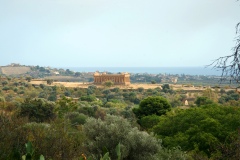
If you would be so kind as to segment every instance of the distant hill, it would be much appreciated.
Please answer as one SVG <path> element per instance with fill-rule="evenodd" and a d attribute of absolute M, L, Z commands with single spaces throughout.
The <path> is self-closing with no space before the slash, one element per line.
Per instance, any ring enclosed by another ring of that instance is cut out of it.
<path fill-rule="evenodd" d="M 26 74 L 26 73 L 31 71 L 31 68 L 30 67 L 22 66 L 4 66 L 0 67 L 0 73 L 8 76 L 11 75 L 17 75 Z"/>

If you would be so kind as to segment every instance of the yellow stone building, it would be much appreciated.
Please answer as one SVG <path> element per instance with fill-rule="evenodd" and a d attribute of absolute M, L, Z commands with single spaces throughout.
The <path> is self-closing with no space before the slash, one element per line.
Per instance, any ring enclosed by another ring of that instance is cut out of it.
<path fill-rule="evenodd" d="M 94 84 L 101 84 L 105 82 L 106 81 L 111 81 L 116 85 L 126 85 L 130 84 L 130 74 L 128 73 L 114 74 L 110 74 L 102 73 L 102 74 L 98 72 L 95 72 L 93 76 L 94 76 Z"/>

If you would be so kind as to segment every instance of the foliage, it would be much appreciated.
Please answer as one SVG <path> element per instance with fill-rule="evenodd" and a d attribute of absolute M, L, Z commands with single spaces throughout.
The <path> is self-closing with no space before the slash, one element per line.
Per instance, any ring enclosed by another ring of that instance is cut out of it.
<path fill-rule="evenodd" d="M 72 100 L 72 98 L 63 97 L 57 101 L 56 109 L 55 110 L 59 117 L 62 118 L 63 118 L 64 115 L 70 112 L 71 112 L 75 111 L 78 107 L 77 103 L 76 102 Z"/>
<path fill-rule="evenodd" d="M 55 105 L 55 104 L 44 99 L 31 99 L 27 98 L 20 106 L 20 109 L 19 116 L 24 117 L 28 117 L 30 121 L 41 122 L 49 121 L 54 119 L 55 117 L 54 109 Z"/>
<path fill-rule="evenodd" d="M 208 105 L 197 108 L 193 108 L 185 110 L 176 110 L 173 112 L 169 112 L 166 116 L 161 116 L 159 124 L 155 126 L 153 130 L 159 137 L 163 139 L 163 145 L 170 148 L 180 145 L 183 150 L 188 151 L 192 151 L 201 152 L 209 157 L 213 157 L 217 154 L 219 154 L 218 147 L 222 144 L 224 144 L 227 138 L 233 135 L 237 134 L 237 129 L 240 125 L 239 116 L 240 118 L 240 108 L 234 107 L 224 107 L 213 105 Z"/>
<path fill-rule="evenodd" d="M 0 145 L 0 158 L 1 160 L 10 159 L 8 160 L 12 159 L 21 160 L 21 155 L 24 155 L 20 153 L 19 150 L 18 146 L 24 146 L 24 144 L 23 139 L 21 139 L 20 135 L 19 127 L 26 123 L 26 119 L 18 118 L 17 118 L 14 116 L 10 117 L 2 113 L 0 113 L 0 140 L 1 138 Z"/>
<path fill-rule="evenodd" d="M 156 115 L 150 115 L 142 117 L 139 121 L 138 121 L 142 128 L 147 130 L 151 129 L 156 125 L 159 123 L 160 119 L 160 117 Z"/>
<path fill-rule="evenodd" d="M 229 129 L 231 125 L 239 126 L 236 114 L 239 110 L 235 107 L 236 113 L 227 113 L 224 111 L 217 111 L 218 107 L 214 106 L 217 98 L 222 105 L 227 105 L 240 106 L 239 95 L 235 90 L 215 90 L 208 89 L 202 92 L 190 93 L 191 103 L 199 95 L 204 96 L 209 98 L 200 98 L 199 106 L 194 109 L 203 109 L 204 114 L 198 112 L 194 113 L 186 111 L 180 111 L 175 107 L 170 113 L 169 109 L 162 107 L 161 111 L 161 115 L 157 115 L 156 107 L 143 107 L 136 105 L 150 97 L 161 96 L 168 100 L 172 107 L 181 106 L 184 101 L 187 97 L 187 91 L 179 89 L 174 92 L 169 84 L 162 85 L 163 89 L 159 87 L 145 90 L 141 87 L 137 89 L 104 88 L 91 85 L 87 88 L 65 88 L 64 86 L 32 85 L 23 79 L 12 78 L 7 80 L 8 84 L 4 86 L 9 87 L 7 92 L 1 90 L 5 87 L 0 85 L 0 106 L 4 103 L 5 107 L 0 107 L 0 113 L 7 114 L 5 118 L 0 117 L 0 154 L 0 159 L 18 159 L 13 156 L 20 156 L 25 154 L 24 142 L 31 141 L 35 149 L 35 159 L 39 158 L 42 153 L 46 159 L 78 159 L 83 153 L 91 157 L 91 152 L 98 159 L 105 156 L 105 153 L 109 152 L 109 158 L 116 159 L 117 155 L 114 149 L 119 142 L 121 142 L 120 148 L 123 155 L 122 159 L 184 159 L 188 158 L 184 152 L 182 152 L 178 145 L 195 159 L 207 159 L 209 155 L 213 159 L 238 159 L 238 147 L 239 141 L 237 137 L 236 130 Z M 101 140 L 92 138 L 84 139 L 89 136 L 81 130 L 86 124 L 88 117 L 100 118 L 104 124 L 107 120 L 107 114 L 123 117 L 131 123 L 130 127 L 125 127 L 118 122 L 109 122 L 104 129 L 95 127 L 90 133 L 94 135 Z M 152 144 L 148 144 L 149 136 L 146 132 L 141 132 L 133 126 L 141 127 L 141 130 L 145 130 L 149 132 L 154 131 L 158 134 L 158 139 L 163 138 L 163 143 L 167 148 L 162 148 L 156 152 L 142 156 L 141 153 L 150 148 Z M 54 110 L 51 111 L 54 115 L 53 119 L 43 118 L 45 111 L 50 110 L 43 107 L 37 107 L 40 102 L 34 102 L 33 97 L 38 97 L 47 103 L 52 103 Z M 27 112 L 23 118 L 20 114 L 22 105 L 27 97 L 33 102 L 26 105 Z M 133 111 L 143 111 L 139 117 L 133 113 L 132 108 L 137 108 Z M 159 103 L 154 100 L 149 100 L 149 106 L 153 106 Z M 152 80 L 159 82 L 157 78 L 149 76 L 148 83 Z M 38 118 L 39 115 L 44 123 L 28 123 L 34 121 L 41 122 Z M 118 132 L 122 132 L 126 133 L 122 139 Z M 215 109 L 211 110 L 204 104 L 208 104 Z M 178 117 L 177 115 L 183 112 L 189 113 Z M 18 119 L 14 118 L 15 114 L 18 114 Z M 79 98 L 79 101 L 75 102 L 75 98 Z M 56 102 L 55 103 L 47 101 L 46 99 Z M 35 118 L 28 117 L 34 114 Z M 226 117 L 215 118 L 221 115 Z M 4 78 L 0 81 L 2 82 L 8 78 Z M 180 75 L 186 78 L 190 76 Z M 106 139 L 102 138 L 106 133 Z M 85 146 L 81 145 L 84 140 Z M 228 123 L 218 120 L 222 119 Z M 64 94 L 70 96 L 66 98 Z M 158 128 L 161 123 L 162 128 Z M 164 133 L 159 134 L 159 130 Z M 215 115 L 208 116 L 210 113 Z M 120 141 L 116 140 L 119 136 Z M 178 119 L 173 118 L 175 115 Z M 172 135 L 167 134 L 169 131 Z"/>
<path fill-rule="evenodd" d="M 171 149 L 164 148 L 156 155 L 157 159 L 164 160 L 188 160 L 186 159 L 190 160 L 192 158 L 188 155 L 187 154 L 187 153 L 182 151 L 180 147 L 175 147 Z"/>
<path fill-rule="evenodd" d="M 195 102 L 195 103 L 198 107 L 202 105 L 213 104 L 213 101 L 206 97 L 197 97 L 196 101 Z"/>
<path fill-rule="evenodd" d="M 139 92 L 143 92 L 144 90 L 144 88 L 142 87 L 140 87 L 136 90 Z"/>
<path fill-rule="evenodd" d="M 157 81 L 153 80 L 152 79 L 151 84 L 156 84 L 156 82 Z"/>
<path fill-rule="evenodd" d="M 152 115 L 154 114 L 160 116 L 166 114 L 167 111 L 170 111 L 171 107 L 171 106 L 168 101 L 164 98 L 159 96 L 151 96 L 153 97 L 148 97 L 144 99 L 140 102 L 139 108 L 134 108 L 133 111 L 138 118 L 140 119 L 145 116 Z"/>
<path fill-rule="evenodd" d="M 24 155 L 22 156 L 22 160 L 32 160 L 34 156 L 33 157 L 34 151 L 34 149 L 31 142 L 29 142 L 25 144 L 26 150 L 26 155 Z M 44 156 L 42 155 L 40 155 L 40 160 L 44 160 Z"/>
<path fill-rule="evenodd" d="M 48 79 L 46 80 L 48 85 L 51 85 L 53 83 L 53 79 Z"/>
<path fill-rule="evenodd" d="M 26 76 L 26 79 L 29 83 L 32 79 L 32 77 L 28 76 L 27 78 Z"/>
<path fill-rule="evenodd" d="M 203 97 L 207 97 L 209 99 L 214 102 L 217 102 L 218 98 L 217 93 L 216 93 L 211 89 L 207 89 L 203 91 L 202 95 Z"/>
<path fill-rule="evenodd" d="M 0 96 L 0 108 L 5 108 L 6 106 L 6 101 L 4 97 Z"/>
<path fill-rule="evenodd" d="M 81 113 L 75 112 L 69 112 L 71 113 L 67 113 L 65 116 L 66 119 L 70 120 L 72 126 L 75 126 L 82 125 L 86 122 L 87 116 Z"/>
<path fill-rule="evenodd" d="M 162 87 L 163 92 L 167 93 L 167 91 L 168 93 L 171 89 L 169 84 L 163 84 Z"/>
<path fill-rule="evenodd" d="M 58 119 L 53 122 L 49 124 L 45 123 L 38 123 L 34 122 L 28 123 L 26 119 L 21 118 L 12 116 L 11 117 L 4 115 L 0 114 L 0 140 L 1 138 L 0 145 L 0 159 L 12 160 L 21 160 L 22 155 L 27 154 L 24 147 L 24 143 L 30 141 L 34 148 L 34 152 L 29 150 L 32 156 L 32 159 L 39 159 L 41 153 L 47 159 L 75 159 L 81 156 L 82 153 L 85 152 L 82 143 L 85 139 L 82 131 L 77 131 L 72 129 L 70 124 L 64 122 Z"/>
<path fill-rule="evenodd" d="M 55 102 L 57 100 L 57 96 L 56 92 L 51 92 L 48 98 L 49 101 Z"/>
<path fill-rule="evenodd" d="M 111 81 L 106 81 L 102 84 L 106 87 L 110 87 L 114 85 L 115 84 Z"/>
<path fill-rule="evenodd" d="M 74 76 L 78 77 L 82 75 L 81 74 L 80 72 L 75 72 Z"/>
<path fill-rule="evenodd" d="M 31 141 L 35 148 L 36 156 L 40 154 L 39 153 L 44 155 L 46 159 L 73 159 L 80 156 L 83 151 L 82 143 L 84 139 L 84 137 L 81 132 L 77 132 L 73 134 L 73 130 L 71 129 L 70 124 L 69 124 L 64 121 L 59 120 L 49 124 L 29 123 L 23 126 L 24 133 L 26 140 Z"/>
<path fill-rule="evenodd" d="M 107 102 L 104 106 L 104 107 L 109 108 L 123 108 L 127 106 L 125 103 L 117 102 Z"/>
<path fill-rule="evenodd" d="M 219 103 L 224 104 L 229 103 L 227 102 L 231 103 L 235 102 L 239 102 L 240 95 L 234 91 L 231 91 L 230 89 L 230 91 L 222 93 L 222 95 L 218 100 Z M 234 104 L 234 106 L 239 106 L 239 104 Z"/>
<path fill-rule="evenodd" d="M 4 86 L 8 84 L 8 81 L 2 81 L 2 85 Z"/>
<path fill-rule="evenodd" d="M 80 99 L 82 101 L 92 102 L 96 100 L 96 97 L 89 95 L 85 96 L 81 96 Z"/>
<path fill-rule="evenodd" d="M 9 89 L 10 91 L 10 87 L 9 86 L 5 86 L 1 89 L 7 92 Z"/>
<path fill-rule="evenodd" d="M 161 147 L 159 141 L 150 135 L 145 132 L 140 132 L 137 128 L 133 128 L 128 121 L 120 117 L 113 116 L 107 115 L 104 121 L 99 119 L 89 118 L 84 125 L 84 131 L 89 140 L 85 143 L 90 153 L 94 155 L 96 158 L 103 154 L 103 148 L 109 152 L 110 157 L 116 160 L 117 156 L 114 149 L 120 141 L 122 159 L 150 159 L 158 152 Z"/>

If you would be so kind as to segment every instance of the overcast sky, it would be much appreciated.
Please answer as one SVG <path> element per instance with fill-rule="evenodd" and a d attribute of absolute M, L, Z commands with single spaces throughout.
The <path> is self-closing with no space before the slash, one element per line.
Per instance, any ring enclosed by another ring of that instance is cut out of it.
<path fill-rule="evenodd" d="M 35 65 L 57 67 L 170 67 L 203 66 L 211 63 L 214 59 L 231 53 L 231 49 L 234 45 L 235 30 L 235 26 L 240 20 L 240 3 L 235 0 L 173 0 L 169 1 L 163 0 L 0 0 L 0 66 L 6 65 L 12 63 L 18 63 L 26 65 Z"/>

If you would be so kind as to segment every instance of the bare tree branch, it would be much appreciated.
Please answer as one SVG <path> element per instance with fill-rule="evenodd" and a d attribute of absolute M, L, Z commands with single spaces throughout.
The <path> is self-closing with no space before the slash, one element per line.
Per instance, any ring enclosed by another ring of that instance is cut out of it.
<path fill-rule="evenodd" d="M 225 80 L 230 80 L 230 84 L 231 82 L 235 82 L 240 83 L 240 21 L 236 26 L 236 35 L 237 35 L 235 39 L 236 43 L 235 47 L 232 48 L 233 53 L 231 55 L 220 57 L 212 62 L 209 66 L 211 66 L 215 69 L 223 71 L 222 72 L 220 82 L 227 81 Z"/>

